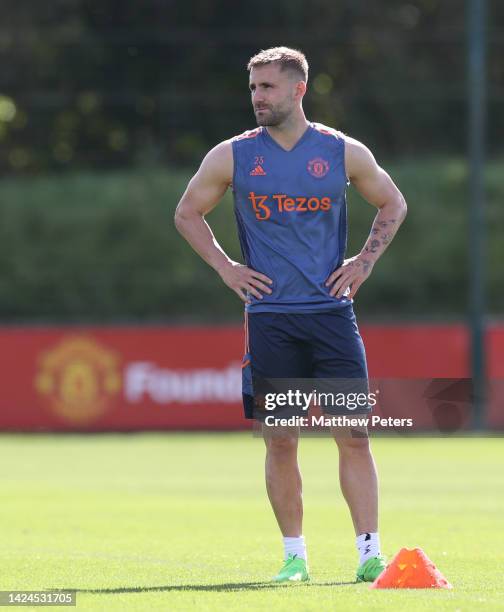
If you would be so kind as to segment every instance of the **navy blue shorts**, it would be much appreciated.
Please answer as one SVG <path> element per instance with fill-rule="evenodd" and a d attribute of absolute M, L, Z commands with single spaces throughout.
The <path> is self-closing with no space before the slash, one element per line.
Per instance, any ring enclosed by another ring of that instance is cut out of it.
<path fill-rule="evenodd" d="M 246 351 L 242 365 L 242 389 L 245 418 L 254 418 L 254 379 L 358 379 L 366 381 L 368 376 L 364 345 L 358 329 L 352 303 L 346 306 L 329 311 L 316 313 L 246 313 Z"/>

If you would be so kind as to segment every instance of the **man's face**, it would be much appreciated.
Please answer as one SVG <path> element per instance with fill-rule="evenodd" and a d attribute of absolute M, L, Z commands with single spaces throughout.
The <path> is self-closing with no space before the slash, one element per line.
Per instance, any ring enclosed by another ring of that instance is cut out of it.
<path fill-rule="evenodd" d="M 279 65 L 274 63 L 263 66 L 253 67 L 250 72 L 249 86 L 255 115 L 259 126 L 276 126 L 282 123 L 292 112 L 296 105 L 296 95 L 298 79 L 290 70 L 282 71 Z"/>

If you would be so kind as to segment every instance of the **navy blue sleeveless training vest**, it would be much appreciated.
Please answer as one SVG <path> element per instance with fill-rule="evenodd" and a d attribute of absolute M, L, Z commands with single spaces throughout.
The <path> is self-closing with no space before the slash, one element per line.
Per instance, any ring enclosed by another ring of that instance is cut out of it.
<path fill-rule="evenodd" d="M 348 184 L 344 160 L 345 143 L 341 133 L 317 123 L 310 123 L 307 129 L 291 151 L 286 151 L 272 138 L 264 127 L 245 132 L 232 140 L 234 163 L 233 186 L 235 212 L 242 253 L 247 265 L 273 279 L 272 295 L 264 294 L 262 301 L 250 295 L 251 303 L 246 309 L 250 312 L 320 312 L 349 305 L 350 299 L 331 297 L 325 283 L 331 272 L 341 265 L 344 259 L 347 239 L 346 204 L 346 188 Z"/>

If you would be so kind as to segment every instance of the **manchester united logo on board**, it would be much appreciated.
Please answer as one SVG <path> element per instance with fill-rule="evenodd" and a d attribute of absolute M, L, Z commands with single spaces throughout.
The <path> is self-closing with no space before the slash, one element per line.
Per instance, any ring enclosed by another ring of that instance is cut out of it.
<path fill-rule="evenodd" d="M 309 173 L 316 178 L 322 178 L 328 173 L 329 169 L 329 163 L 325 160 L 321 158 L 316 158 L 309 161 L 307 167 Z"/>
<path fill-rule="evenodd" d="M 57 346 L 43 354 L 40 359 L 38 373 L 35 380 L 35 386 L 38 392 L 47 399 L 51 408 L 67 421 L 77 424 L 86 424 L 95 420 L 109 408 L 111 401 L 121 390 L 121 381 L 118 364 L 119 358 L 115 353 L 103 347 L 92 339 L 83 337 L 69 337 L 62 340 Z"/>

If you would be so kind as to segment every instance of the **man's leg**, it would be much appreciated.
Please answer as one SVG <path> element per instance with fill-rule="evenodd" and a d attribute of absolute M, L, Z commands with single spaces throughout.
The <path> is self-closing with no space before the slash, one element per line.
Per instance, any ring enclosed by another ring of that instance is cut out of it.
<path fill-rule="evenodd" d="M 378 530 L 378 482 L 376 468 L 371 451 L 367 433 L 346 431 L 334 430 L 334 434 L 339 452 L 339 469 L 341 489 L 349 507 L 356 535 L 356 544 L 359 554 L 359 567 L 357 571 L 357 581 L 373 581 L 385 568 L 385 560 L 381 554 Z"/>
<path fill-rule="evenodd" d="M 378 511 L 377 474 L 366 431 L 344 430 L 338 428 L 333 433 L 337 442 L 340 456 L 340 482 L 342 491 L 349 507 L 357 537 L 356 544 L 359 554 L 358 580 L 373 580 L 385 568 L 385 560 L 381 557 L 378 530 Z M 368 393 L 368 375 L 364 345 L 359 332 L 352 306 L 352 304 L 328 313 L 321 313 L 311 319 L 313 334 L 313 377 L 320 379 L 332 379 L 331 385 L 337 384 L 337 390 L 346 394 L 350 392 Z M 357 416 L 349 408 L 347 416 Z M 326 405 L 326 411 L 331 415 L 332 408 Z"/>
<path fill-rule="evenodd" d="M 378 487 L 376 466 L 372 455 L 368 437 L 352 437 L 350 433 L 344 436 L 341 432 L 336 432 L 335 437 L 339 452 L 339 473 L 341 490 L 349 507 L 355 531 L 357 536 L 364 533 L 374 533 L 378 531 Z"/>
<path fill-rule="evenodd" d="M 274 580 L 278 582 L 309 580 L 306 564 L 306 548 L 302 530 L 302 522 L 303 514 L 301 477 L 297 461 L 297 451 L 299 431 L 297 427 L 278 427 L 263 425 L 263 435 L 266 446 L 265 472 L 267 493 L 283 537 L 284 559 L 284 566 Z M 248 325 L 253 394 L 257 399 L 263 395 L 263 382 L 269 379 L 293 379 L 307 377 L 310 373 L 310 353 L 303 338 L 304 328 L 289 313 L 256 313 L 249 316 Z M 259 421 L 263 421 L 265 413 L 258 407 L 254 416 Z"/>
<path fill-rule="evenodd" d="M 282 428 L 282 432 L 277 428 L 270 428 L 263 425 L 263 431 L 266 448 L 265 472 L 267 493 L 280 529 L 284 537 L 296 538 L 302 535 L 303 504 L 302 499 L 302 481 L 297 459 L 298 437 L 298 431 L 294 428 Z"/>
<path fill-rule="evenodd" d="M 299 434 L 298 428 L 286 427 L 271 427 L 263 426 L 263 432 L 266 448 L 265 472 L 267 493 L 280 529 L 283 535 L 284 553 L 284 565 L 278 575 L 273 578 L 277 582 L 304 581 L 309 580 L 304 537 L 302 533 L 303 506 L 302 499 L 302 481 L 297 459 L 298 438 Z"/>
<path fill-rule="evenodd" d="M 368 375 L 364 345 L 358 329 L 354 312 L 351 304 L 345 307 L 329 313 L 324 313 L 311 317 L 310 321 L 313 331 L 313 377 L 319 379 L 332 379 L 331 385 L 335 385 L 334 389 L 327 389 L 340 393 L 368 393 Z M 366 429 L 333 428 L 333 435 L 338 445 L 340 460 L 340 482 L 343 494 L 349 506 L 356 534 L 377 532 L 377 474 L 370 448 Z M 330 415 L 333 408 L 329 405 L 325 411 Z M 356 416 L 348 409 L 345 416 Z"/>

